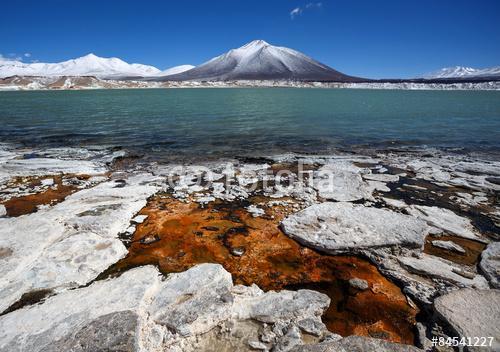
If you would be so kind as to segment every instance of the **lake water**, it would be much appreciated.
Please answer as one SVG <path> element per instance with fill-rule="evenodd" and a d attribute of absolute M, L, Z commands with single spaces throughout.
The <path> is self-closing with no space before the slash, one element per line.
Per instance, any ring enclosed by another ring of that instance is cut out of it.
<path fill-rule="evenodd" d="M 223 156 L 262 155 L 293 151 L 318 153 L 327 152 L 339 148 L 405 146 L 449 147 L 475 151 L 498 152 L 500 148 L 500 91 L 425 91 L 326 89 L 248 89 L 236 88 L 232 89 L 148 89 L 126 90 L 0 92 L 0 142 L 15 142 L 30 146 L 119 146 L 154 158 L 169 159 L 213 158 Z"/>

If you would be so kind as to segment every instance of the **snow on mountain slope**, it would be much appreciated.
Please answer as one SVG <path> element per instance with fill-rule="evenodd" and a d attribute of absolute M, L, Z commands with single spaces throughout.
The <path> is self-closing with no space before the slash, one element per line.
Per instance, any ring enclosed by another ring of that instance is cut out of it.
<path fill-rule="evenodd" d="M 190 65 L 181 65 L 173 67 L 172 67 L 163 71 L 156 75 L 160 76 L 163 76 L 176 74 L 184 72 L 194 68 L 196 66 Z"/>
<path fill-rule="evenodd" d="M 25 63 L 18 61 L 6 60 L 0 61 L 0 77 L 7 77 L 16 75 L 23 76 L 94 76 L 102 78 L 112 78 L 130 76 L 147 76 L 158 75 L 161 71 L 155 67 L 136 63 L 130 64 L 118 58 L 105 58 L 99 57 L 93 54 L 89 54 L 82 57 L 58 63 Z"/>
<path fill-rule="evenodd" d="M 279 79 L 314 81 L 355 81 L 356 78 L 345 75 L 297 51 L 284 47 L 273 46 L 262 40 L 255 40 L 239 48 L 230 50 L 226 53 L 216 57 L 203 64 L 185 72 L 160 78 L 164 80 L 209 80 L 214 81 L 237 80 L 254 80 Z"/>
<path fill-rule="evenodd" d="M 433 72 L 427 74 L 422 77 L 425 78 L 461 78 L 484 77 L 489 77 L 500 76 L 500 66 L 490 68 L 480 69 L 473 68 L 469 67 L 456 66 L 446 68 Z"/>

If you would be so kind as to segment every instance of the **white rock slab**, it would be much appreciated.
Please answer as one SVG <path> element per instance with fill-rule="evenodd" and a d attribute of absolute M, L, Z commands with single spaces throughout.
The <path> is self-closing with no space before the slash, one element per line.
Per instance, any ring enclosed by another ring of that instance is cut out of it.
<path fill-rule="evenodd" d="M 493 337 L 493 342 L 492 346 L 484 347 L 468 347 L 467 350 L 476 351 L 500 351 L 500 290 L 484 290 L 462 289 L 447 294 L 436 299 L 434 304 L 436 312 L 451 326 L 460 337 Z"/>
<path fill-rule="evenodd" d="M 123 311 L 136 311 L 149 300 L 152 294 L 159 290 L 161 283 L 159 273 L 154 267 L 149 266 L 128 271 L 118 278 L 111 280 L 97 282 L 88 287 L 64 292 L 49 298 L 42 304 L 30 306 L 10 313 L 0 318 L 0 351 L 42 351 L 55 342 L 77 331 L 87 323 L 91 322 L 106 314 Z"/>
<path fill-rule="evenodd" d="M 205 333 L 217 325 L 220 321 L 228 319 L 231 315 L 231 311 L 233 300 L 230 291 L 233 285 L 231 275 L 219 265 L 213 264 L 203 264 L 194 267 L 182 273 L 170 275 L 165 283 L 161 288 L 161 293 L 154 297 L 147 310 L 155 322 L 182 336 L 188 336 Z"/>
<path fill-rule="evenodd" d="M 168 275 L 165 280 L 155 267 L 149 266 L 132 269 L 116 278 L 95 282 L 90 286 L 66 291 L 48 298 L 43 303 L 22 308 L 0 317 L 0 351 L 18 352 L 25 351 L 33 352 L 95 350 L 162 351 L 182 351 L 197 350 L 191 344 L 204 337 L 198 337 L 226 321 L 228 327 L 241 319 L 251 321 L 255 316 L 295 331 L 300 320 L 307 319 L 321 327 L 320 316 L 330 303 L 326 295 L 309 290 L 270 292 L 264 293 L 257 287 L 233 286 L 230 274 L 217 264 L 201 264 L 181 273 Z M 275 336 L 266 343 L 271 348 L 282 343 L 286 336 Z M 302 342 L 298 334 L 298 343 Z"/>
<path fill-rule="evenodd" d="M 481 260 L 479 264 L 480 268 L 490 283 L 494 288 L 500 288 L 500 242 L 491 242 L 487 247 L 481 254 Z"/>
<path fill-rule="evenodd" d="M 401 257 L 398 259 L 401 265 L 409 271 L 421 275 L 436 279 L 444 280 L 456 285 L 464 287 L 489 288 L 487 281 L 483 276 L 471 273 L 472 279 L 459 274 L 457 273 L 462 271 L 461 267 L 456 266 L 451 262 L 431 255 L 423 254 L 419 258 L 411 257 Z"/>
<path fill-rule="evenodd" d="M 133 223 L 140 224 L 144 222 L 147 218 L 149 216 L 145 215 L 138 215 L 136 216 L 131 220 Z"/>
<path fill-rule="evenodd" d="M 362 179 L 361 173 L 363 169 L 357 167 L 349 162 L 339 161 L 327 164 L 320 168 L 314 175 L 314 188 L 318 191 L 318 195 L 323 198 L 328 200 L 343 201 L 354 201 L 362 199 L 372 199 L 372 194 L 374 187 Z"/>
<path fill-rule="evenodd" d="M 106 169 L 102 166 L 92 161 L 82 160 L 71 160 L 52 158 L 34 158 L 30 159 L 11 159 L 0 165 L 0 174 L 6 174 L 10 176 L 38 176 L 58 174 L 87 174 L 85 175 L 100 174 L 106 172 Z"/>
<path fill-rule="evenodd" d="M 373 173 L 369 174 L 364 174 L 363 177 L 366 180 L 378 181 L 387 183 L 388 182 L 398 182 L 399 180 L 399 176 L 390 174 L 382 173 L 374 174 L 376 173 Z"/>
<path fill-rule="evenodd" d="M 412 205 L 407 210 L 408 213 L 425 221 L 431 226 L 441 229 L 444 232 L 467 239 L 471 239 L 487 243 L 487 240 L 476 233 L 470 220 L 456 214 L 450 210 L 433 206 L 426 206 Z"/>
<path fill-rule="evenodd" d="M 316 317 L 319 321 L 322 314 L 330 303 L 330 299 L 326 296 L 318 292 L 309 290 L 287 291 L 276 292 L 272 291 L 265 293 L 256 286 L 251 287 L 239 286 L 232 291 L 237 293 L 233 310 L 234 317 L 241 319 L 251 319 L 266 323 L 275 323 L 281 320 L 289 320 L 293 319 L 300 320 L 309 317 Z"/>
<path fill-rule="evenodd" d="M 420 248 L 424 245 L 424 241 L 429 229 L 424 221 L 389 210 L 355 205 L 345 202 L 333 203 L 327 202 L 313 205 L 284 219 L 282 223 L 282 228 L 286 234 L 307 246 L 332 254 L 351 252 L 372 248 L 387 247 L 396 245 L 411 248 Z"/>
<path fill-rule="evenodd" d="M 464 248 L 457 244 L 452 241 L 435 240 L 431 241 L 432 245 L 439 248 L 448 250 L 454 252 L 465 254 L 466 252 Z"/>
<path fill-rule="evenodd" d="M 335 341 L 326 341 L 321 343 L 297 346 L 290 351 L 294 352 L 372 352 L 418 352 L 422 352 L 422 350 L 414 346 L 389 342 L 381 339 L 361 336 L 352 335 L 347 337 L 334 340 Z"/>
<path fill-rule="evenodd" d="M 114 181 L 102 183 L 92 188 L 82 190 L 69 196 L 62 202 L 52 207 L 42 209 L 35 213 L 13 218 L 0 218 L 0 246 L 8 255 L 0 257 L 0 311 L 3 311 L 20 298 L 23 294 L 32 290 L 45 289 L 59 290 L 84 284 L 93 279 L 107 267 L 127 254 L 126 249 L 118 238 L 118 234 L 125 231 L 131 219 L 146 203 L 147 198 L 160 189 L 153 184 L 154 179 L 148 173 L 130 177 L 124 187 L 117 188 Z"/>

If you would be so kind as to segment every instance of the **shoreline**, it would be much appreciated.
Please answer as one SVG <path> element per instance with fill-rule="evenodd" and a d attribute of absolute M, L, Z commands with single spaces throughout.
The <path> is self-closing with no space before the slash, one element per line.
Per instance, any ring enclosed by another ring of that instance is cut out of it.
<path fill-rule="evenodd" d="M 44 329 L 52 329 L 60 337 L 82 324 L 103 324 L 109 316 L 139 327 L 145 332 L 133 342 L 194 351 L 215 338 L 222 347 L 236 344 L 241 349 L 327 343 L 333 346 L 371 344 L 382 350 L 390 347 L 383 340 L 429 346 L 431 336 L 453 336 L 453 330 L 470 332 L 469 319 L 459 322 L 440 307 L 455 296 L 466 297 L 484 319 L 491 314 L 499 297 L 497 273 L 500 263 L 496 255 L 500 238 L 500 210 L 495 200 L 500 190 L 500 162 L 438 151 L 361 154 L 299 155 L 290 153 L 257 159 L 216 161 L 193 165 L 128 162 L 122 151 L 63 148 L 37 150 L 33 159 L 29 150 L 0 145 L 0 192 L 1 256 L 6 262 L 5 290 L 0 290 L 0 325 L 5 333 L 0 339 L 0 346 L 12 346 L 16 327 L 27 313 L 32 321 L 22 334 L 24 347 L 30 346 L 39 316 L 44 316 Z M 138 290 L 151 290 L 153 303 L 143 303 L 133 291 L 129 295 L 130 303 L 107 303 L 105 291 L 123 293 L 133 283 Z M 57 338 L 47 331 L 35 338 L 44 343 L 76 343 L 74 337 Z M 70 300 L 79 317 L 67 317 L 57 310 L 61 300 Z M 352 317 L 336 309 L 341 301 L 355 312 Z M 168 302 L 154 304 L 165 292 Z M 147 316 L 136 309 L 146 304 Z M 70 319 L 66 328 L 59 322 L 64 318 Z M 131 316 L 116 315 L 125 308 Z M 291 333 L 278 335 L 281 326 Z M 345 335 L 365 336 L 353 340 Z M 39 207 L 24 207 L 26 201 Z M 390 345 L 404 351 L 405 345 Z M 322 237 L 314 232 L 322 228 Z"/>
<path fill-rule="evenodd" d="M 442 91 L 453 90 L 496 91 L 500 90 L 500 81 L 439 83 L 405 82 L 379 82 L 357 83 L 315 82 L 283 81 L 209 81 L 205 82 L 191 81 L 167 81 L 163 82 L 138 80 L 116 80 L 102 79 L 91 76 L 34 77 L 14 77 L 0 78 L 0 91 L 40 91 L 73 90 L 118 89 L 160 89 L 183 88 L 307 88 L 330 89 L 368 89 L 391 90 L 423 90 Z"/>

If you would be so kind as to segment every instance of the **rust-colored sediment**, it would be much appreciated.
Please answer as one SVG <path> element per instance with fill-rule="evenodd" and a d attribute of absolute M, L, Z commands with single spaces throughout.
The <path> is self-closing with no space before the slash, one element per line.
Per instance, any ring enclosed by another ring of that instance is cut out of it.
<path fill-rule="evenodd" d="M 459 264 L 470 265 L 475 265 L 478 261 L 480 256 L 486 245 L 480 242 L 455 236 L 447 235 L 441 235 L 439 236 L 428 236 L 425 243 L 424 252 L 433 255 L 446 259 Z M 465 254 L 459 253 L 436 247 L 431 244 L 433 240 L 451 241 L 460 246 L 467 252 Z"/>
<path fill-rule="evenodd" d="M 59 175 L 54 176 L 50 176 L 54 181 L 54 185 L 41 192 L 36 193 L 23 196 L 15 197 L 0 203 L 6 207 L 7 216 L 11 217 L 15 217 L 36 212 L 39 205 L 52 205 L 61 202 L 69 195 L 78 190 L 76 186 L 63 184 L 63 176 Z M 17 180 L 14 180 L 14 183 L 22 184 L 29 187 L 35 187 L 40 185 L 42 179 L 50 178 L 45 176 L 41 178 L 37 177 L 21 178 Z M 86 175 L 79 175 L 75 177 L 81 180 L 87 179 L 90 177 Z"/>
<path fill-rule="evenodd" d="M 254 283 L 265 290 L 309 288 L 321 291 L 329 295 L 333 302 L 323 317 L 325 323 L 330 330 L 343 335 L 353 334 L 378 337 L 397 342 L 413 343 L 413 328 L 417 311 L 410 306 L 397 286 L 383 277 L 373 265 L 361 258 L 350 256 L 333 256 L 323 255 L 302 246 L 286 236 L 278 227 L 279 222 L 287 215 L 288 210 L 280 205 L 266 210 L 266 217 L 253 218 L 240 204 L 228 203 L 212 203 L 203 209 L 195 203 L 185 203 L 165 195 L 152 198 L 141 212 L 149 218 L 137 227 L 127 257 L 112 267 L 111 272 L 125 270 L 131 267 L 146 264 L 157 264 L 163 273 L 184 271 L 198 263 L 221 263 L 232 275 L 235 283 L 248 285 Z M 369 289 L 361 291 L 349 287 L 348 282 L 352 278 L 365 279 L 369 284 Z"/>

